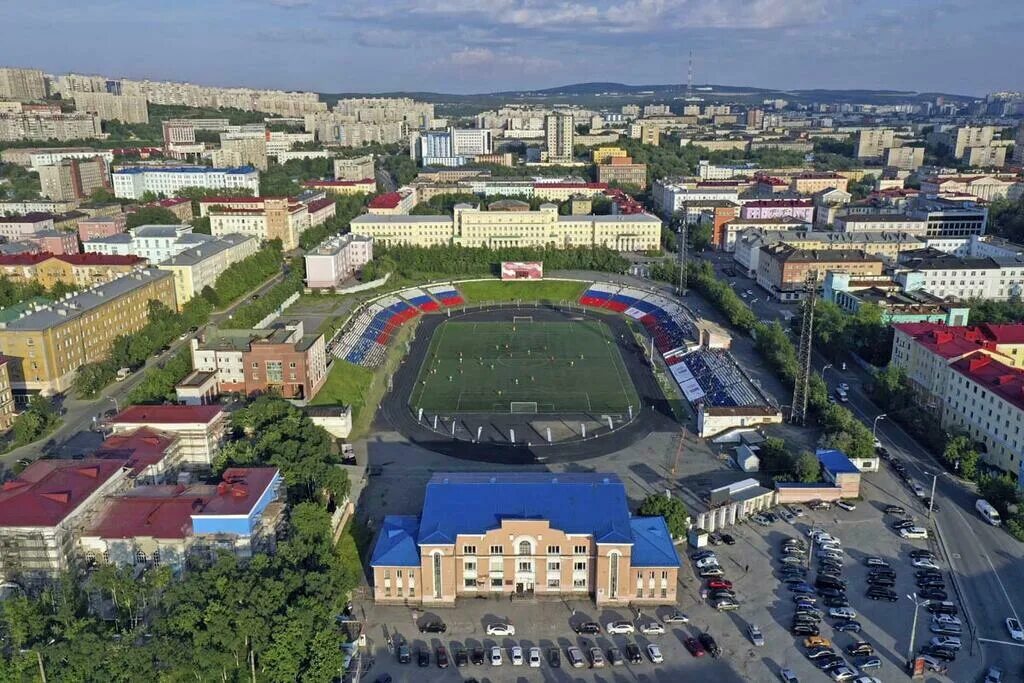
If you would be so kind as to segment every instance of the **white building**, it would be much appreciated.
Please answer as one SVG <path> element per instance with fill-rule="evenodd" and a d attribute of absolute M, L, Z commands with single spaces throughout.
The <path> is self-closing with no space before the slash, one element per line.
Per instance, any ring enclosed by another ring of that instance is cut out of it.
<path fill-rule="evenodd" d="M 961 299 L 973 299 L 1004 300 L 1020 297 L 1024 292 L 1024 261 L 1016 258 L 986 258 L 960 257 L 930 249 L 924 249 L 901 253 L 894 279 L 909 291 L 920 289 L 939 297 L 955 297 Z"/>
<path fill-rule="evenodd" d="M 332 236 L 310 251 L 305 254 L 306 274 L 306 286 L 311 289 L 333 288 L 360 269 L 373 258 L 373 238 L 348 233 L 348 234 Z"/>
<path fill-rule="evenodd" d="M 206 240 L 201 244 L 186 249 L 158 264 L 158 268 L 173 271 L 175 279 L 176 299 L 179 308 L 196 296 L 200 294 L 205 287 L 214 285 L 218 277 L 232 265 L 241 261 L 257 252 L 259 248 L 259 241 L 252 237 L 239 234 L 228 234 L 215 239 Z"/>
<path fill-rule="evenodd" d="M 133 228 L 125 233 L 121 233 L 83 243 L 83 250 L 87 253 L 97 253 L 115 255 L 134 255 L 147 259 L 152 265 L 173 257 L 186 250 L 212 240 L 212 236 L 201 234 L 193 234 L 191 225 L 185 225 L 144 225 Z"/>
<path fill-rule="evenodd" d="M 119 170 L 112 173 L 115 196 L 121 198 L 140 199 L 145 192 L 170 196 L 187 187 L 231 190 L 248 189 L 255 196 L 259 196 L 259 172 L 253 167 L 216 168 L 197 166 L 183 166 L 179 167 L 132 167 Z"/>
<path fill-rule="evenodd" d="M 728 201 L 736 203 L 739 201 L 739 190 L 738 185 L 707 185 L 694 181 L 672 181 L 664 179 L 654 180 L 651 191 L 652 198 L 666 216 L 681 210 L 685 202 L 706 201 Z"/>

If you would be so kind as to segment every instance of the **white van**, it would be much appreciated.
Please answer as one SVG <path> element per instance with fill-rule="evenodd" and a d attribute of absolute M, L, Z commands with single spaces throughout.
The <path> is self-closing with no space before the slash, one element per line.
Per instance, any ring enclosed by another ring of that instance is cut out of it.
<path fill-rule="evenodd" d="M 928 539 L 928 534 L 927 530 L 921 527 L 915 527 L 904 528 L 899 530 L 899 534 L 902 538 L 909 539 Z"/>
<path fill-rule="evenodd" d="M 998 511 L 989 503 L 983 499 L 979 499 L 976 503 L 976 508 L 981 515 L 983 519 L 993 526 L 998 526 L 1002 523 Z"/>
<path fill-rule="evenodd" d="M 835 394 L 837 398 L 840 402 L 847 402 L 848 400 L 847 392 L 841 388 L 835 388 Z"/>

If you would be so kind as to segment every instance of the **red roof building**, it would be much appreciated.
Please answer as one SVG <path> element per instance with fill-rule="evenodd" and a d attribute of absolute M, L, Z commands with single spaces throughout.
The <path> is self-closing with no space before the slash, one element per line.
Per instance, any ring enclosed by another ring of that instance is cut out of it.
<path fill-rule="evenodd" d="M 131 406 L 109 420 L 106 425 L 117 435 L 147 427 L 169 433 L 177 437 L 181 450 L 175 455 L 178 463 L 187 466 L 209 467 L 224 441 L 229 425 L 229 418 L 226 412 L 216 405 L 148 405 L 144 406 Z"/>
<path fill-rule="evenodd" d="M 375 209 L 393 209 L 398 207 L 403 197 L 397 192 L 389 192 L 380 195 L 372 199 L 368 204 L 368 208 Z"/>
<path fill-rule="evenodd" d="M 152 425 L 195 424 L 209 424 L 225 414 L 223 409 L 215 405 L 184 406 L 176 405 L 135 405 L 124 409 L 110 420 L 111 424 Z"/>
<path fill-rule="evenodd" d="M 77 520 L 85 516 L 107 495 L 117 492 L 128 484 L 126 462 L 122 460 L 89 458 L 82 460 L 38 460 L 27 467 L 20 476 L 4 483 L 0 489 L 0 565 L 6 580 L 15 579 L 25 583 L 51 579 L 73 568 L 74 531 Z"/>
<path fill-rule="evenodd" d="M 175 467 L 178 448 L 177 437 L 170 433 L 158 431 L 148 427 L 144 427 L 135 431 L 111 435 L 103 442 L 93 456 L 97 458 L 125 460 L 137 484 L 146 483 L 163 483 L 164 474 Z"/>

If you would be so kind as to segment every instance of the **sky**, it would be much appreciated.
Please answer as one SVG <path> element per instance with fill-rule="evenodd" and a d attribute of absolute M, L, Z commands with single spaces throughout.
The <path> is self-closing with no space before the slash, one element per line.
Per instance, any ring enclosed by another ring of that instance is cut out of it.
<path fill-rule="evenodd" d="M 541 88 L 591 81 L 655 84 L 685 82 L 689 50 L 694 52 L 694 83 L 793 89 L 891 89 L 981 95 L 996 90 L 1024 90 L 1024 0 L 42 0 L 0 0 L 0 65 L 34 66 L 51 73 L 74 72 L 222 85 L 342 92 L 426 91 L 468 93 Z"/>

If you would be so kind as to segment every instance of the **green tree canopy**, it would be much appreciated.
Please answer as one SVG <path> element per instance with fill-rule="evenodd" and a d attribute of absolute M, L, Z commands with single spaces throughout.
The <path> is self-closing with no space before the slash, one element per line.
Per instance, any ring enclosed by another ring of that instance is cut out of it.
<path fill-rule="evenodd" d="M 676 538 L 683 538 L 686 534 L 689 522 L 689 514 L 684 503 L 677 497 L 671 497 L 661 494 L 655 494 L 647 497 L 643 502 L 638 511 L 639 516 L 660 516 L 664 517 L 671 535 Z"/>

